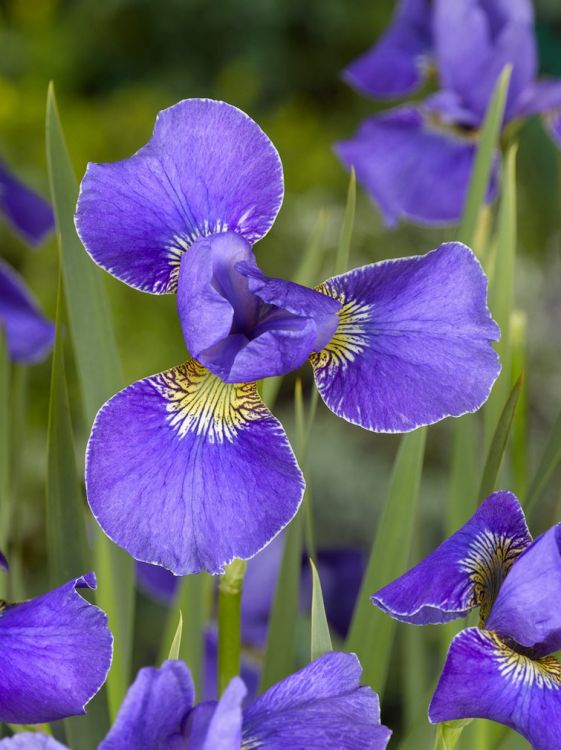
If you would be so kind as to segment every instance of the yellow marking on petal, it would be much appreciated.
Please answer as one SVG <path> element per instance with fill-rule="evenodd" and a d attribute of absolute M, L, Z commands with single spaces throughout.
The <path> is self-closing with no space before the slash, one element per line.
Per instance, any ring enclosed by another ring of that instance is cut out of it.
<path fill-rule="evenodd" d="M 336 332 L 331 340 L 324 349 L 310 356 L 310 360 L 314 369 L 337 368 L 353 362 L 358 355 L 368 347 L 367 326 L 371 319 L 372 305 L 354 300 L 347 300 L 343 292 L 338 292 L 328 281 L 315 288 L 316 290 L 339 301 L 342 306 L 338 312 L 339 322 Z"/>
<path fill-rule="evenodd" d="M 460 567 L 469 574 L 474 587 L 472 596 L 468 606 L 480 608 L 480 627 L 484 624 L 501 585 L 514 562 L 527 546 L 527 541 L 517 536 L 510 536 L 504 533 L 499 534 L 487 529 L 477 535 L 471 543 L 466 557 L 460 561 Z"/>
<path fill-rule="evenodd" d="M 229 384 L 225 383 L 195 360 L 190 360 L 184 364 L 160 374 L 153 381 L 158 391 L 167 401 L 168 422 L 176 431 L 180 439 L 189 434 L 205 437 L 209 443 L 233 442 L 239 432 L 247 423 L 271 417 L 270 413 L 258 394 L 255 383 Z"/>
<path fill-rule="evenodd" d="M 494 632 L 487 631 L 487 635 L 491 638 L 495 646 L 495 655 L 498 662 L 501 675 L 517 686 L 522 684 L 529 687 L 536 686 L 540 688 L 544 688 L 557 690 L 561 689 L 561 665 L 555 657 L 549 656 L 537 659 L 533 659 L 526 655 L 515 651 L 501 640 Z"/>

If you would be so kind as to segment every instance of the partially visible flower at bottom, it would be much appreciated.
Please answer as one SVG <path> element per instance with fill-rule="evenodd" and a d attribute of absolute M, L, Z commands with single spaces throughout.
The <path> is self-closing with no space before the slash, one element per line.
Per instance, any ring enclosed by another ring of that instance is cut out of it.
<path fill-rule="evenodd" d="M 561 664 L 551 655 L 561 647 L 561 523 L 555 526 L 534 541 L 530 536 L 520 504 L 511 492 L 497 492 L 488 497 L 469 521 L 430 555 L 407 573 L 373 595 L 374 604 L 398 620 L 418 625 L 441 623 L 466 616 L 471 609 L 480 608 L 480 626 L 467 628 L 454 638 L 429 709 L 429 720 L 434 723 L 463 719 L 486 718 L 510 727 L 527 739 L 535 750 L 561 750 Z"/>
<path fill-rule="evenodd" d="M 45 723 L 85 712 L 85 706 L 105 682 L 112 658 L 112 637 L 107 625 L 107 617 L 101 610 L 87 602 L 77 594 L 77 589 L 96 588 L 95 575 L 87 574 L 35 599 L 16 604 L 2 603 L 0 610 L 0 652 L 2 656 L 0 687 L 0 722 L 23 724 Z"/>

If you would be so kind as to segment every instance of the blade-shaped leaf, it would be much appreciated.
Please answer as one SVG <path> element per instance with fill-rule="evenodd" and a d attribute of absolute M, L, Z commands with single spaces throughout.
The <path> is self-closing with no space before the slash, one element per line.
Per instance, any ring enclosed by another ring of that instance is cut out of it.
<path fill-rule="evenodd" d="M 50 186 L 62 262 L 62 271 L 68 317 L 86 417 L 91 424 L 100 405 L 122 387 L 121 370 L 109 308 L 100 272 L 89 258 L 79 240 L 74 225 L 74 214 L 78 193 L 78 187 L 64 138 L 55 98 L 54 87 L 50 84 L 47 101 L 46 139 Z M 95 557 L 98 580 L 97 602 L 108 614 L 115 641 L 114 660 L 108 679 L 110 714 L 114 718 L 128 686 L 132 648 L 132 634 L 134 599 L 134 568 L 132 559 L 113 544 L 99 531 L 96 537 Z"/>
<path fill-rule="evenodd" d="M 332 651 L 332 644 L 325 609 L 320 579 L 315 565 L 312 559 L 309 560 L 312 573 L 312 597 L 311 620 L 311 662 L 328 652 Z"/>
<path fill-rule="evenodd" d="M 436 734 L 435 750 L 454 750 L 465 727 L 472 721 L 468 719 L 466 720 L 462 720 L 445 722 L 437 725 Z"/>
<path fill-rule="evenodd" d="M 353 231 L 356 207 L 356 178 L 354 168 L 351 169 L 346 205 L 337 251 L 334 273 L 337 275 L 344 273 L 348 268 L 352 236 Z"/>
<path fill-rule="evenodd" d="M 180 609 L 179 614 L 179 619 L 175 634 L 169 651 L 168 658 L 170 660 L 175 660 L 179 659 L 182 636 L 183 622 L 182 613 Z"/>
<path fill-rule="evenodd" d="M 545 489 L 555 470 L 561 461 L 561 412 L 557 418 L 553 426 L 547 441 L 546 446 L 531 484 L 525 500 L 526 513 L 531 513 L 535 508 L 537 503 Z"/>
<path fill-rule="evenodd" d="M 373 606 L 369 598 L 374 592 L 404 572 L 408 561 L 415 521 L 426 438 L 426 428 L 421 428 L 403 436 L 393 467 L 386 501 L 373 543 L 367 569 L 362 583 L 345 649 L 357 654 L 363 667 L 363 681 L 382 695 L 388 671 L 396 624 L 395 620 Z"/>

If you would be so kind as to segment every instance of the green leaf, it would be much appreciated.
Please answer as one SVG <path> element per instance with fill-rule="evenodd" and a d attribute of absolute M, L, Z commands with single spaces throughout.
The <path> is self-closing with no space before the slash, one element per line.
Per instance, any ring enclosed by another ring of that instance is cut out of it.
<path fill-rule="evenodd" d="M 522 385 L 523 374 L 521 374 L 515 384 L 507 400 L 499 419 L 489 450 L 483 473 L 479 494 L 479 500 L 483 501 L 496 487 L 500 468 L 510 433 L 516 408 Z"/>
<path fill-rule="evenodd" d="M 8 551 L 6 547 L 8 541 L 11 512 L 9 467 L 10 461 L 10 364 L 8 356 L 6 339 L 2 327 L 0 327 L 0 413 L 1 417 L 0 422 L 0 550 L 7 555 Z M 0 571 L 0 598 L 6 598 L 7 586 L 6 577 L 3 571 Z"/>
<path fill-rule="evenodd" d="M 336 276 L 347 271 L 349 263 L 350 252 L 352 235 L 353 231 L 356 207 L 356 178 L 354 168 L 351 168 L 347 198 L 345 211 L 338 245 L 334 272 Z"/>
<path fill-rule="evenodd" d="M 312 573 L 312 597 L 311 620 L 311 662 L 326 653 L 332 651 L 332 644 L 325 609 L 320 579 L 315 565 L 312 559 L 309 560 Z"/>
<path fill-rule="evenodd" d="M 402 437 L 393 468 L 386 501 L 373 543 L 367 569 L 362 583 L 345 650 L 354 652 L 358 655 L 363 667 L 363 681 L 382 695 L 387 677 L 396 625 L 396 621 L 372 605 L 370 597 L 374 592 L 404 572 L 408 561 L 415 523 L 427 428 L 420 428 Z"/>
<path fill-rule="evenodd" d="M 436 734 L 435 750 L 454 750 L 464 729 L 471 722 L 470 718 L 465 720 L 461 720 L 445 722 L 437 725 Z"/>
<path fill-rule="evenodd" d="M 488 187 L 493 163 L 503 119 L 504 111 L 512 69 L 512 65 L 506 65 L 499 78 L 485 117 L 480 135 L 479 145 L 458 235 L 458 239 L 468 245 L 472 245 L 475 237 L 480 209 L 484 202 Z"/>
<path fill-rule="evenodd" d="M 178 624 L 176 630 L 169 652 L 168 659 L 171 660 L 175 660 L 179 659 L 180 650 L 182 638 L 183 620 L 182 613 L 180 609 Z"/>
<path fill-rule="evenodd" d="M 79 240 L 74 225 L 74 215 L 78 192 L 78 187 L 64 138 L 56 103 L 53 84 L 48 90 L 46 125 L 46 143 L 50 186 L 61 256 L 64 289 L 69 322 L 86 418 L 91 425 L 99 407 L 122 387 L 122 375 L 111 317 L 100 271 L 89 258 Z M 125 552 L 114 545 L 98 530 L 95 547 L 96 569 L 98 580 L 97 602 L 108 615 L 115 642 L 113 665 L 108 678 L 110 716 L 114 719 L 128 686 L 132 648 L 134 600 L 134 562 Z"/>
<path fill-rule="evenodd" d="M 557 418 L 552 428 L 536 472 L 532 481 L 527 495 L 525 501 L 525 505 L 527 514 L 533 512 L 537 503 L 547 486 L 555 470 L 561 461 L 561 412 Z"/>

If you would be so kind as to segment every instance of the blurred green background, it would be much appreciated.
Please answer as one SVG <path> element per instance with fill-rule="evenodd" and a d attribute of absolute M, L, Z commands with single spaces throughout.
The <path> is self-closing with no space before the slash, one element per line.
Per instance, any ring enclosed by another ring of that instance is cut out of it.
<path fill-rule="evenodd" d="M 259 263 L 267 273 L 291 277 L 321 210 L 325 211 L 324 276 L 330 275 L 349 180 L 332 152 L 332 142 L 349 136 L 365 116 L 390 105 L 365 99 L 341 82 L 341 69 L 372 44 L 388 23 L 395 4 L 389 0 L 169 0 L 79 0 L 5 0 L 0 3 L 0 153 L 17 174 L 44 194 L 48 193 L 44 147 L 44 114 L 47 83 L 54 79 L 62 120 L 77 175 L 81 176 L 88 161 L 113 161 L 130 155 L 148 140 L 158 111 L 186 97 L 220 98 L 238 106 L 259 122 L 278 148 L 285 168 L 286 192 L 283 208 L 272 231 L 256 248 Z M 560 405 L 559 351 L 561 347 L 561 206 L 559 179 L 561 156 L 537 120 L 524 125 L 519 156 L 519 260 L 517 274 L 517 306 L 527 314 L 529 458 L 532 467 Z M 309 472 L 321 544 L 368 546 L 398 439 L 366 433 L 337 419 L 320 405 L 312 443 Z M 127 383 L 181 362 L 186 354 L 172 298 L 138 293 L 106 275 Z M 29 382 L 25 439 L 18 461 L 17 543 L 23 554 L 28 591 L 42 587 L 37 573 L 44 565 L 44 479 L 50 363 L 44 362 L 27 373 Z M 454 228 L 435 231 L 406 225 L 390 233 L 382 226 L 376 208 L 360 192 L 352 251 L 352 266 L 400 255 L 424 253 L 454 235 Z M 430 429 L 421 505 L 425 516 L 420 529 L 420 549 L 429 549 L 442 533 L 442 507 L 446 500 L 451 428 L 450 420 Z M 50 317 L 54 317 L 58 263 L 54 238 L 39 252 L 28 251 L 3 224 L 0 228 L 0 253 L 24 274 Z M 542 74 L 561 76 L 561 7 L 556 0 L 536 2 Z M 276 411 L 291 430 L 293 378 L 286 378 Z M 553 481 L 544 503 L 543 525 L 553 517 L 560 493 Z M 75 424 L 82 445 L 87 437 L 89 424 Z M 308 369 L 302 373 L 307 386 L 311 381 Z"/>

